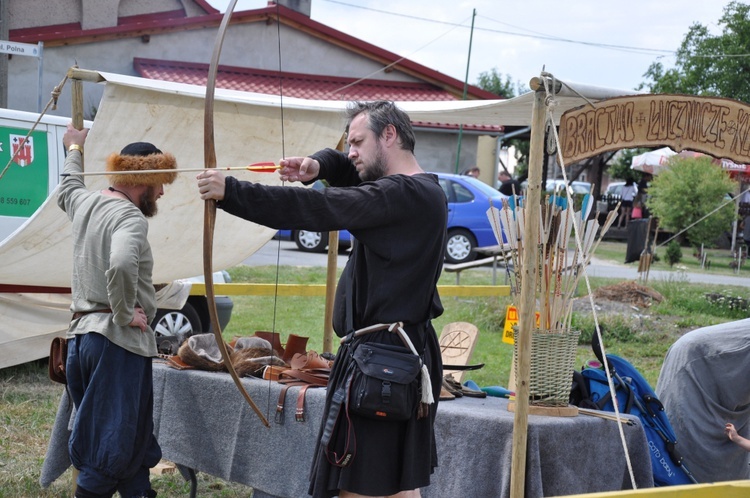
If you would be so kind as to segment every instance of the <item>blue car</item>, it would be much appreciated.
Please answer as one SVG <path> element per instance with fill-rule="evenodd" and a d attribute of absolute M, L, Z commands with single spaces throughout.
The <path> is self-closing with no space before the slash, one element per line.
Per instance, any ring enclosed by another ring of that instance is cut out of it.
<path fill-rule="evenodd" d="M 283 229 L 278 231 L 274 238 L 282 240 L 294 241 L 299 249 L 306 252 L 326 252 L 328 247 L 329 239 L 329 234 L 326 232 L 316 232 L 304 230 L 295 230 Z M 352 235 L 346 230 L 339 231 L 339 246 L 340 250 L 347 250 L 351 245 Z M 324 184 L 319 180 L 314 182 L 311 188 L 318 190 L 326 188 Z"/>
<path fill-rule="evenodd" d="M 502 208 L 502 201 L 508 197 L 477 179 L 469 176 L 444 173 L 436 173 L 448 201 L 447 239 L 446 248 L 446 262 L 454 264 L 471 261 L 477 258 L 476 247 L 490 246 L 498 243 L 487 217 L 487 212 L 491 203 L 498 208 Z M 279 230 L 276 238 L 283 240 L 293 240 L 300 250 L 311 252 L 326 252 L 328 244 L 328 234 L 303 230 Z M 347 230 L 341 230 L 339 234 L 339 243 L 341 248 L 348 248 L 351 244 L 352 236 Z"/>
<path fill-rule="evenodd" d="M 329 236 L 328 232 L 316 232 L 304 230 L 292 230 L 282 229 L 277 232 L 275 238 L 282 240 L 289 240 L 294 241 L 299 249 L 306 252 L 323 252 L 327 251 Z M 347 250 L 351 245 L 352 235 L 346 230 L 339 231 L 339 246 L 340 250 Z"/>
<path fill-rule="evenodd" d="M 448 202 L 447 238 L 445 262 L 455 264 L 475 260 L 478 254 L 473 250 L 477 247 L 496 245 L 500 243 L 495 236 L 487 216 L 487 210 L 493 205 L 498 208 L 502 208 L 502 201 L 508 197 L 481 181 L 470 176 L 441 173 L 437 173 L 440 184 L 446 195 Z"/>

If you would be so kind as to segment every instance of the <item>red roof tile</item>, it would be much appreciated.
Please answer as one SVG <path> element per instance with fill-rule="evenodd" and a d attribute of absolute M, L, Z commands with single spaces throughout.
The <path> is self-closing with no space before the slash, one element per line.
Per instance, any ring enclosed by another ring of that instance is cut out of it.
<path fill-rule="evenodd" d="M 352 78 L 325 76 L 227 66 L 219 66 L 216 86 L 223 89 L 270 94 L 313 100 L 371 100 L 438 101 L 457 100 L 452 94 L 430 83 L 405 82 L 371 79 L 359 80 Z M 135 71 L 142 77 L 153 79 L 205 86 L 208 73 L 208 64 L 135 58 L 134 63 Z M 465 126 L 464 130 L 499 132 L 503 128 L 494 126 Z M 458 126 L 444 125 L 437 123 L 414 123 L 425 127 L 454 129 Z"/>
<path fill-rule="evenodd" d="M 120 18 L 117 26 L 102 28 L 82 30 L 80 23 L 9 30 L 10 40 L 18 42 L 35 43 L 42 41 L 49 47 L 85 43 L 96 43 L 102 40 L 130 37 L 139 37 L 147 34 L 196 29 L 213 29 L 221 23 L 222 14 L 202 0 L 194 0 L 207 14 L 187 18 L 183 9 L 157 13 L 138 15 Z M 284 6 L 269 3 L 265 8 L 235 12 L 229 22 L 233 25 L 258 22 L 273 22 L 276 18 L 282 23 L 344 49 L 352 51 L 359 55 L 436 85 L 459 96 L 463 93 L 463 82 L 444 74 L 325 25 Z M 499 97 L 474 85 L 467 85 L 467 99 L 494 99 Z"/>
<path fill-rule="evenodd" d="M 358 80 L 351 78 L 313 75 L 298 73 L 271 71 L 251 68 L 220 66 L 218 72 L 217 87 L 233 90 L 271 94 L 279 94 L 280 89 L 285 96 L 307 99 L 332 100 L 363 100 L 394 99 L 394 95 L 398 95 L 398 100 L 435 101 L 456 100 L 453 95 L 433 85 L 427 83 L 394 81 L 373 79 Z M 208 64 L 135 58 L 133 67 L 142 77 L 204 86 L 207 80 Z"/>

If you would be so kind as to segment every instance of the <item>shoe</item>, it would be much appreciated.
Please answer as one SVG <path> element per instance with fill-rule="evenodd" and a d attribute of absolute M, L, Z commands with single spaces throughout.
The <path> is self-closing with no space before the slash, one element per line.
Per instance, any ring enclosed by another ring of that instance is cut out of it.
<path fill-rule="evenodd" d="M 442 387 L 455 397 L 462 397 L 463 395 L 462 389 L 460 384 L 453 378 L 452 374 L 448 374 L 443 377 Z"/>
<path fill-rule="evenodd" d="M 456 397 L 451 393 L 443 386 L 442 388 L 441 386 L 441 391 L 439 396 L 439 400 L 442 401 L 452 400 Z"/>

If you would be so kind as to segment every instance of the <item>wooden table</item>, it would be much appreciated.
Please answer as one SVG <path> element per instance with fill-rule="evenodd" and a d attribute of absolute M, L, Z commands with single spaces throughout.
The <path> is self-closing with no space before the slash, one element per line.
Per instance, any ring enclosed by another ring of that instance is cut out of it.
<path fill-rule="evenodd" d="M 278 497 L 299 498 L 307 495 L 308 475 L 323 409 L 325 390 L 321 388 L 307 390 L 304 422 L 295 422 L 296 387 L 291 387 L 286 397 L 285 416 L 277 423 L 273 419 L 280 384 L 248 378 L 243 383 L 261 408 L 269 410 L 272 428 L 263 427 L 237 390 L 228 374 L 197 371 L 180 371 L 161 365 L 154 365 L 155 431 L 166 459 L 181 465 L 254 487 L 254 497 Z M 513 414 L 507 410 L 507 400 L 499 398 L 463 398 L 440 403 L 436 423 L 439 463 L 430 486 L 421 490 L 424 498 L 466 496 L 509 497 Z M 623 489 L 631 487 L 616 422 L 579 414 L 576 418 L 529 416 L 526 496 L 530 498 Z M 653 486 L 650 457 L 644 432 L 639 423 L 623 426 L 638 488 Z"/>
<path fill-rule="evenodd" d="M 155 431 L 165 459 L 177 464 L 183 473 L 198 471 L 253 487 L 255 498 L 281 497 L 300 498 L 307 495 L 308 475 L 323 410 L 325 388 L 310 389 L 307 393 L 304 422 L 295 421 L 295 409 L 298 387 L 291 387 L 286 397 L 284 417 L 274 422 L 275 405 L 281 385 L 257 379 L 244 379 L 243 383 L 253 398 L 269 416 L 272 428 L 264 427 L 242 397 L 228 374 L 191 370 L 179 371 L 160 363 L 154 363 L 154 411 Z M 464 397 L 440 403 L 435 427 L 439 461 L 430 486 L 421 490 L 423 498 L 471 496 L 508 498 L 510 491 L 510 476 L 514 419 L 506 399 L 489 397 L 484 399 Z M 572 417 L 551 417 L 530 415 L 527 434 L 526 498 L 630 489 L 630 479 L 616 421 L 583 415 Z M 67 448 L 70 408 L 63 394 L 42 470 L 41 483 L 46 486 L 60 476 L 70 465 Z M 653 487 L 650 453 L 644 431 L 636 418 L 633 425 L 622 425 L 637 487 Z"/>

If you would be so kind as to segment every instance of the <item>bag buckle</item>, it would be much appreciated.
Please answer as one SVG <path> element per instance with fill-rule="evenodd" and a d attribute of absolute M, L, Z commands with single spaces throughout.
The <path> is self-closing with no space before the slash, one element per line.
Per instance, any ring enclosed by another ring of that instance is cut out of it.
<path fill-rule="evenodd" d="M 381 397 L 384 404 L 390 404 L 391 402 L 391 382 L 389 381 L 383 381 L 382 384 L 381 393 Z"/>

